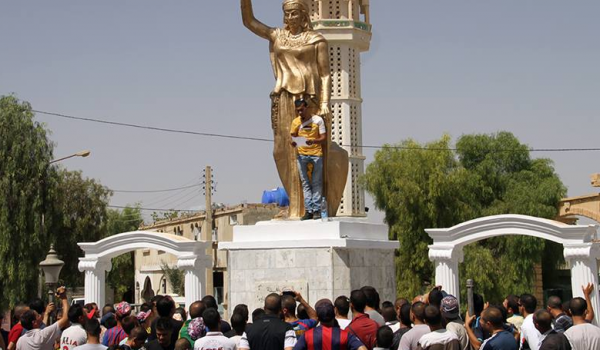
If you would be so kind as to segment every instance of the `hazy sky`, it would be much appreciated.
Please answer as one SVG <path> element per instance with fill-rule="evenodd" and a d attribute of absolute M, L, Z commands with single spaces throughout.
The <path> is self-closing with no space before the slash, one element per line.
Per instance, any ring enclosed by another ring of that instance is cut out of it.
<path fill-rule="evenodd" d="M 362 56 L 363 126 L 364 145 L 394 143 L 409 137 L 425 143 L 448 133 L 455 139 L 465 133 L 490 133 L 507 129 L 533 148 L 600 148 L 600 19 L 600 2 L 596 0 L 507 0 L 487 1 L 371 0 L 373 35 L 371 51 Z M 266 43 L 242 26 L 238 0 L 196 1 L 105 0 L 101 1 L 0 1 L 0 95 L 14 93 L 20 99 L 29 101 L 35 109 L 85 117 L 185 130 L 271 138 L 269 93 L 274 85 Z M 85 176 L 96 178 L 110 188 L 124 190 L 151 190 L 177 187 L 200 182 L 204 165 L 212 165 L 218 186 L 214 201 L 229 204 L 260 201 L 263 190 L 279 186 L 269 143 L 180 135 L 95 124 L 37 115 L 52 131 L 56 158 L 90 148 L 91 158 L 66 160 L 63 165 L 69 169 L 81 169 Z M 598 152 L 546 153 L 532 154 L 553 159 L 558 173 L 573 196 L 598 191 L 589 186 L 589 175 L 600 171 Z M 115 194 L 110 204 L 123 205 L 141 200 L 144 207 L 186 209 L 204 205 L 203 195 L 197 188 L 168 194 Z M 282 25 L 280 1 L 255 0 L 255 16 L 270 26 Z M 369 163 L 373 158 L 374 150 L 364 150 Z M 375 212 L 370 220 L 381 221 L 382 215 Z"/>

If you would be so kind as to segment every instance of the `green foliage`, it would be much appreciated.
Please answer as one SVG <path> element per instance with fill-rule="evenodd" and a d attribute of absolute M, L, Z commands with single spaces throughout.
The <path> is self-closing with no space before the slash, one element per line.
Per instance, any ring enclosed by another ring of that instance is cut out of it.
<path fill-rule="evenodd" d="M 35 121 L 30 105 L 12 96 L 0 97 L 0 277 L 0 309 L 13 306 L 20 300 L 28 300 L 36 294 L 39 270 L 38 263 L 45 258 L 52 236 L 42 231 L 41 218 L 56 177 L 55 170 L 48 165 L 52 158 L 53 146 L 47 136 L 48 132 L 43 125 Z"/>
<path fill-rule="evenodd" d="M 172 268 L 162 261 L 161 265 L 161 269 L 163 273 L 166 277 L 168 281 L 172 288 L 173 293 L 183 297 L 185 288 L 184 285 L 184 272 L 176 267 Z"/>
<path fill-rule="evenodd" d="M 153 212 L 151 215 L 152 218 L 154 223 L 162 221 L 175 219 L 179 217 L 179 212 L 172 210 L 173 211 L 161 212 Z"/>
<path fill-rule="evenodd" d="M 411 140 L 401 142 L 398 147 L 388 146 L 377 152 L 374 161 L 368 166 L 363 180 L 367 190 L 373 195 L 376 207 L 385 212 L 385 219 L 390 228 L 390 238 L 400 240 L 400 252 L 397 262 L 399 295 L 412 296 L 422 292 L 422 284 L 433 279 L 433 266 L 427 255 L 427 245 L 432 243 L 424 229 L 448 227 L 482 216 L 511 213 L 553 218 L 557 213 L 557 202 L 565 195 L 566 191 L 548 159 L 531 159 L 526 145 L 521 144 L 511 133 L 502 132 L 494 135 L 464 135 L 457 142 L 455 152 L 450 150 L 450 138 L 446 136 L 423 146 Z M 508 293 L 519 293 L 532 290 L 534 264 L 540 262 L 546 245 L 544 241 L 535 238 L 514 236 L 489 239 L 465 247 L 465 261 L 461 266 L 461 286 L 468 277 L 477 282 L 479 292 L 491 300 L 500 301 Z M 548 266 L 558 266 L 560 255 L 549 262 Z"/>

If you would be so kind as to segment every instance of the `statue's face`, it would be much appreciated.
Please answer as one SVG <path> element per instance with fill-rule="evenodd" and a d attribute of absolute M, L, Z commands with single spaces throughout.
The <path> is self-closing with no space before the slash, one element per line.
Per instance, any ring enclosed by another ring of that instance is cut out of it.
<path fill-rule="evenodd" d="M 301 10 L 297 9 L 284 9 L 284 21 L 285 25 L 289 27 L 292 31 L 293 30 L 300 28 L 302 24 L 303 18 L 303 14 Z"/>

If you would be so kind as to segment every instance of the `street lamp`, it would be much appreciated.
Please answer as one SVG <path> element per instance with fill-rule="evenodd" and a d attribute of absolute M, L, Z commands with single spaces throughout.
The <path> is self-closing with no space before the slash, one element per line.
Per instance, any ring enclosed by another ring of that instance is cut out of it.
<path fill-rule="evenodd" d="M 40 262 L 39 266 L 43 270 L 45 279 L 45 284 L 47 285 L 48 289 L 49 302 L 53 302 L 55 289 L 57 283 L 59 279 L 59 275 L 61 270 L 65 263 L 59 259 L 53 245 L 51 245 L 50 249 L 44 261 Z M 49 315 L 49 324 L 51 324 L 51 319 Z"/>
<path fill-rule="evenodd" d="M 77 157 L 87 157 L 92 153 L 88 150 L 84 150 L 74 154 L 61 158 L 50 161 L 49 164 L 51 164 L 65 160 L 70 158 Z"/>

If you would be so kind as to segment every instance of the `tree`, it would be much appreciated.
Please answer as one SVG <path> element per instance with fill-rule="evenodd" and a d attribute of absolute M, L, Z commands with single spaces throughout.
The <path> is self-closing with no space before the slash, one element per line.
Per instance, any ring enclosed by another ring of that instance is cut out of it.
<path fill-rule="evenodd" d="M 38 265 L 45 257 L 52 238 L 51 234 L 42 230 L 42 217 L 56 180 L 55 170 L 49 164 L 52 159 L 53 146 L 48 137 L 48 132 L 45 126 L 35 121 L 31 107 L 28 103 L 20 101 L 13 96 L 0 97 L 0 277 L 0 310 L 15 305 L 18 301 L 27 300 L 36 295 L 39 271 Z"/>
<path fill-rule="evenodd" d="M 397 263 L 399 293 L 405 296 L 412 296 L 423 292 L 423 282 L 432 281 L 433 267 L 427 256 L 427 245 L 433 243 L 423 229 L 449 227 L 477 217 L 497 214 L 514 213 L 550 218 L 556 215 L 558 202 L 564 195 L 566 191 L 548 159 L 531 159 L 527 147 L 519 142 L 511 133 L 502 132 L 494 135 L 465 135 L 457 141 L 455 152 L 450 149 L 450 138 L 446 135 L 439 140 L 423 146 L 411 140 L 404 141 L 396 146 L 387 146 L 376 153 L 374 161 L 368 166 L 363 180 L 367 190 L 373 195 L 376 207 L 384 210 L 386 221 L 390 228 L 390 239 L 399 239 L 400 245 Z M 533 264 L 540 261 L 547 244 L 537 239 L 525 237 L 498 237 L 473 244 L 465 248 L 465 261 L 461 266 L 462 285 L 467 277 L 477 281 L 479 290 L 490 300 L 501 301 L 506 294 L 531 290 L 533 278 Z"/>

